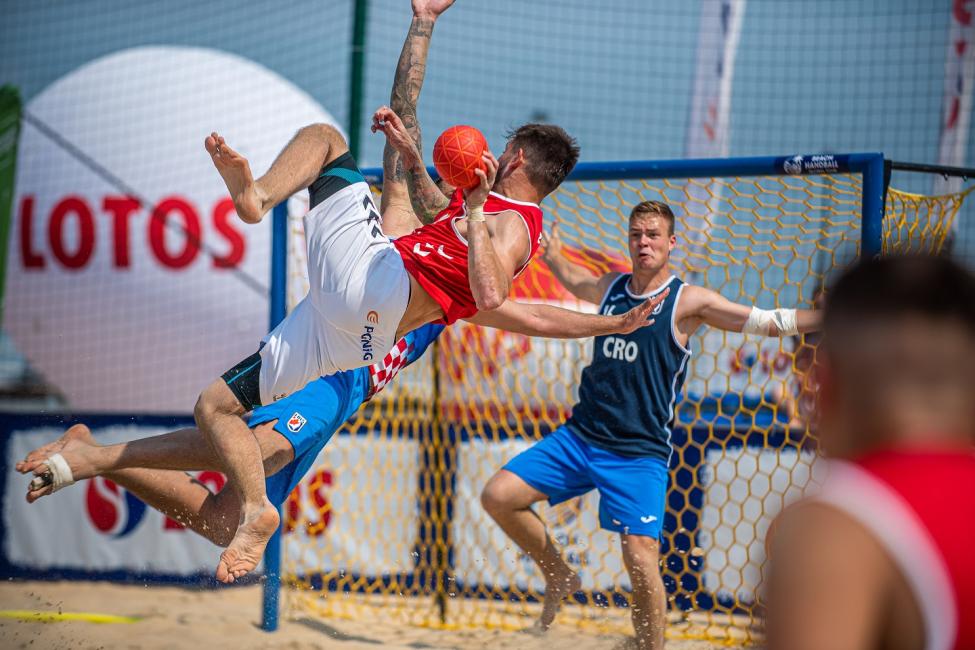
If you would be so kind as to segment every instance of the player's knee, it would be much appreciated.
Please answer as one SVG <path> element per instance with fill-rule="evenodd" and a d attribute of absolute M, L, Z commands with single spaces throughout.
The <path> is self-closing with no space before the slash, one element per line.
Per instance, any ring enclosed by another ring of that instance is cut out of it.
<path fill-rule="evenodd" d="M 332 148 L 337 146 L 345 148 L 347 147 L 346 141 L 340 132 L 334 127 L 328 124 L 322 123 L 314 123 L 301 128 L 298 134 L 314 138 L 315 140 L 327 142 Z"/>
<path fill-rule="evenodd" d="M 494 517 L 496 512 L 502 507 L 503 503 L 498 489 L 495 484 L 495 478 L 491 478 L 484 487 L 480 495 L 480 501 L 483 508 L 490 516 Z"/>
<path fill-rule="evenodd" d="M 225 384 L 221 385 L 222 380 L 218 380 L 206 388 L 199 396 L 194 408 L 194 417 L 198 425 L 203 425 L 211 422 L 217 417 L 222 414 L 230 414 L 234 411 L 227 402 L 226 395 L 228 391 Z"/>
<path fill-rule="evenodd" d="M 485 511 L 491 516 L 496 519 L 499 513 L 512 509 L 512 505 L 508 496 L 508 490 L 505 489 L 503 477 L 496 473 L 487 483 L 482 490 L 480 497 L 481 504 Z"/>

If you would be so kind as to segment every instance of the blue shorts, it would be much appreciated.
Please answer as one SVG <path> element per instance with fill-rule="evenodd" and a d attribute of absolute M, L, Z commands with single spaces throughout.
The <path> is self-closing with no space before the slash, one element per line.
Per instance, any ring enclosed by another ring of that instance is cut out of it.
<path fill-rule="evenodd" d="M 254 410 L 249 421 L 249 426 L 253 427 L 277 419 L 274 429 L 285 437 L 294 448 L 294 458 L 290 463 L 273 475 L 266 478 L 266 489 L 268 497 L 273 504 L 281 505 L 307 472 L 332 435 L 356 412 L 366 398 L 369 382 L 368 367 L 363 367 L 323 377 L 308 384 L 300 390 L 285 398 Z"/>
<path fill-rule="evenodd" d="M 600 490 L 599 518 L 602 529 L 624 534 L 639 535 L 660 539 L 664 519 L 669 471 L 665 460 L 654 457 L 626 457 L 589 444 L 563 425 L 506 464 L 504 468 L 518 476 L 528 484 L 547 496 L 552 506 L 595 489 Z"/>

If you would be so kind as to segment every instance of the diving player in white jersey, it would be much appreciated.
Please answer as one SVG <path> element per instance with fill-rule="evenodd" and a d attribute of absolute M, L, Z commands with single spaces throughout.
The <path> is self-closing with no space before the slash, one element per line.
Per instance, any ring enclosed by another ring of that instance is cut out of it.
<path fill-rule="evenodd" d="M 561 253 L 562 244 L 555 228 L 545 242 L 544 260 L 562 284 L 578 298 L 600 305 L 600 314 L 619 313 L 648 298 L 670 293 L 654 311 L 655 325 L 625 335 L 596 336 L 592 362 L 582 372 L 578 402 L 566 423 L 505 465 L 487 482 L 481 497 L 484 508 L 501 527 L 538 565 L 546 580 L 544 607 L 537 628 L 544 631 L 551 625 L 562 599 L 580 589 L 581 580 L 562 558 L 531 505 L 546 498 L 553 505 L 598 488 L 600 495 L 599 515 L 601 528 L 620 534 L 623 559 L 632 583 L 632 612 L 636 648 L 663 648 L 666 595 L 658 568 L 660 539 L 664 518 L 674 409 L 690 356 L 689 337 L 705 325 L 728 331 L 767 336 L 786 336 L 817 329 L 821 318 L 817 311 L 786 309 L 766 310 L 729 301 L 714 291 L 686 284 L 670 272 L 669 257 L 676 244 L 673 211 L 661 201 L 644 201 L 635 206 L 630 213 L 628 235 L 632 273 L 610 273 L 596 278 L 585 268 L 572 264 Z"/>

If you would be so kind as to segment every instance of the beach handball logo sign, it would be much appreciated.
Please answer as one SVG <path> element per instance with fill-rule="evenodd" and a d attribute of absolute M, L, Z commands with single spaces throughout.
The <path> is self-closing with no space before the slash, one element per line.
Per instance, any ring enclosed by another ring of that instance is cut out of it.
<path fill-rule="evenodd" d="M 136 497 L 113 482 L 101 476 L 88 480 L 85 502 L 87 518 L 97 531 L 114 538 L 125 537 L 137 527 L 145 515 L 146 505 Z"/>
<path fill-rule="evenodd" d="M 225 52 L 197 47 L 153 46 L 122 50 L 87 63 L 54 82 L 28 102 L 19 144 L 2 327 L 34 368 L 62 393 L 73 408 L 92 411 L 187 412 L 195 401 L 199 388 L 255 349 L 266 330 L 270 265 L 270 218 L 255 226 L 242 223 L 202 142 L 214 130 L 248 158 L 256 174 L 263 172 L 298 128 L 313 123 L 335 123 L 334 119 L 301 89 L 258 63 Z"/>
<path fill-rule="evenodd" d="M 792 175 L 801 175 L 803 172 L 803 156 L 798 155 L 786 160 L 783 164 L 783 168 L 786 173 Z"/>

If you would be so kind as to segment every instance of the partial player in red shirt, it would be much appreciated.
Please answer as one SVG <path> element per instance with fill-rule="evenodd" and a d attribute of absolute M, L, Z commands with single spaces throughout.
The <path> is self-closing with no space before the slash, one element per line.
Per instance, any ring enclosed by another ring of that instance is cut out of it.
<path fill-rule="evenodd" d="M 975 483 L 975 276 L 946 257 L 894 257 L 860 263 L 841 277 L 825 298 L 824 334 L 816 369 L 819 385 L 819 435 L 828 459 L 823 487 L 782 513 L 773 528 L 767 596 L 769 648 L 795 650 L 880 648 L 945 650 L 975 648 Z"/>

